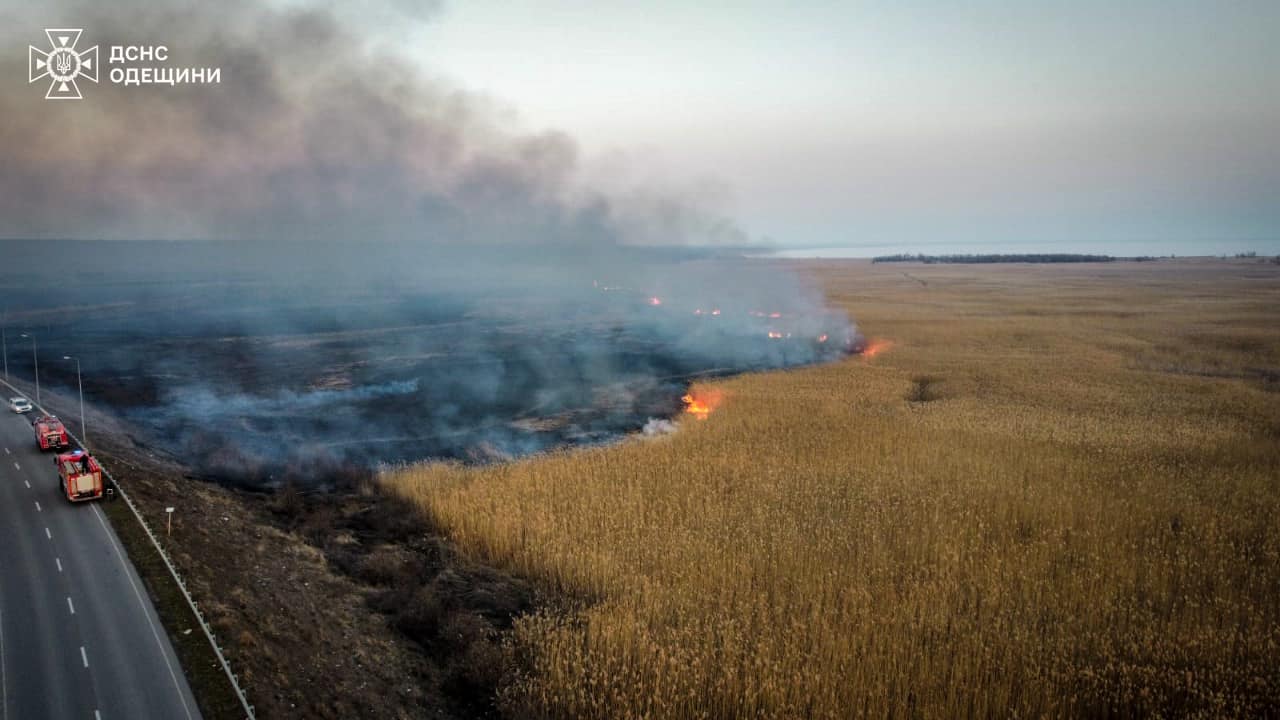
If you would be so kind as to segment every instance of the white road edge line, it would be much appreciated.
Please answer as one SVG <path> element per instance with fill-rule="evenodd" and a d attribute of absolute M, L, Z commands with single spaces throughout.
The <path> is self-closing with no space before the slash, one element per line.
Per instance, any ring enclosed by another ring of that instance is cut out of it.
<path fill-rule="evenodd" d="M 75 608 L 72 599 L 69 595 L 67 598 L 67 602 L 69 609 L 71 615 L 75 615 Z"/>
<path fill-rule="evenodd" d="M 89 668 L 89 664 L 84 646 L 80 646 L 80 653 L 82 657 L 83 664 L 85 668 Z"/>
<path fill-rule="evenodd" d="M 94 504 L 92 508 L 107 535 L 131 585 L 151 629 L 155 640 L 168 669 L 176 691 L 188 720 L 194 720 L 180 682 L 167 653 L 161 638 L 148 610 L 147 606 L 139 589 L 133 578 L 118 542 L 105 521 L 104 515 L 98 506 Z"/>

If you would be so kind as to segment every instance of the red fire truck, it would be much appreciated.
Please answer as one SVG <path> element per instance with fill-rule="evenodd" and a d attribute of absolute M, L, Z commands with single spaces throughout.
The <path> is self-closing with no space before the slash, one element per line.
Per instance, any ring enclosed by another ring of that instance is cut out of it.
<path fill-rule="evenodd" d="M 82 450 L 77 450 L 72 452 L 57 454 L 54 461 L 58 472 L 60 486 L 69 501 L 76 502 L 101 498 L 104 490 L 103 475 L 101 468 L 94 458 Z"/>
<path fill-rule="evenodd" d="M 36 418 L 33 423 L 36 440 L 41 450 L 62 449 L 70 446 L 69 436 L 62 422 L 55 416 L 46 415 Z"/>

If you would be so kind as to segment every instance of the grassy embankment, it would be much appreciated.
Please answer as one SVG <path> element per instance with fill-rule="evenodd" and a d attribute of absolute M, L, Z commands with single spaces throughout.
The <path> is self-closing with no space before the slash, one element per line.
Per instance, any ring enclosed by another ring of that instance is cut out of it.
<path fill-rule="evenodd" d="M 199 628 L 198 622 L 162 559 L 125 503 L 119 502 L 104 503 L 103 508 L 141 578 L 174 647 L 203 717 L 207 720 L 241 720 L 244 716 L 243 709 L 207 638 Z"/>
<path fill-rule="evenodd" d="M 1097 266 L 900 268 L 851 262 L 808 266 L 832 299 L 855 315 L 868 336 L 892 338 L 894 347 L 873 359 L 716 382 L 725 400 L 705 423 L 686 418 L 675 436 L 480 468 L 428 464 L 384 477 L 387 486 L 413 499 L 469 553 L 532 578 L 573 603 L 519 621 L 510 639 L 516 673 L 501 697 L 511 717 L 763 717 L 1095 715 L 1101 712 L 1260 715 L 1280 707 L 1280 329 L 1280 268 L 1243 262 L 1174 262 Z"/>

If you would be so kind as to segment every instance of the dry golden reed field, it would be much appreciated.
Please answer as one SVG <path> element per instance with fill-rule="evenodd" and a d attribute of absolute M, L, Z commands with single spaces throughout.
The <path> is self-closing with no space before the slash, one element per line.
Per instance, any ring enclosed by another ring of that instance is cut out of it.
<path fill-rule="evenodd" d="M 730 379 L 696 389 L 700 397 L 721 393 L 721 403 L 705 422 L 686 415 L 676 435 L 477 468 L 435 463 L 390 473 L 384 484 L 414 500 L 472 556 L 533 578 L 558 602 L 518 622 L 509 639 L 511 674 L 499 701 L 511 718 L 842 718 L 846 717 L 1261 716 L 1280 714 L 1280 265 L 1241 260 L 1168 260 L 1159 262 L 1047 266 L 952 266 L 835 261 L 802 265 L 871 337 L 893 340 L 892 347 L 870 359 Z"/>

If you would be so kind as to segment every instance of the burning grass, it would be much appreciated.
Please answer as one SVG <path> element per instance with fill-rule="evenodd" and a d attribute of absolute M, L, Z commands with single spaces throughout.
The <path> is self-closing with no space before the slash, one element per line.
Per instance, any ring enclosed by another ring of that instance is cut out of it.
<path fill-rule="evenodd" d="M 685 413 L 699 420 L 706 420 L 722 403 L 724 394 L 719 388 L 702 386 L 691 390 L 682 397 Z"/>
<path fill-rule="evenodd" d="M 559 452 L 512 464 L 479 468 L 433 463 L 390 474 L 384 484 L 415 501 L 470 554 L 530 578 L 566 601 L 518 621 L 509 634 L 512 668 L 499 697 L 510 717 L 709 717 L 1265 715 L 1280 707 L 1280 409 L 1264 378 L 1280 367 L 1280 270 L 1226 263 L 1167 262 L 1089 267 L 1005 268 L 921 267 L 921 283 L 867 263 L 832 264 L 810 268 L 867 329 L 899 339 L 892 352 L 832 365 L 746 376 L 695 389 L 690 408 L 712 390 L 733 398 L 698 422 L 688 415 L 670 441 Z"/>

